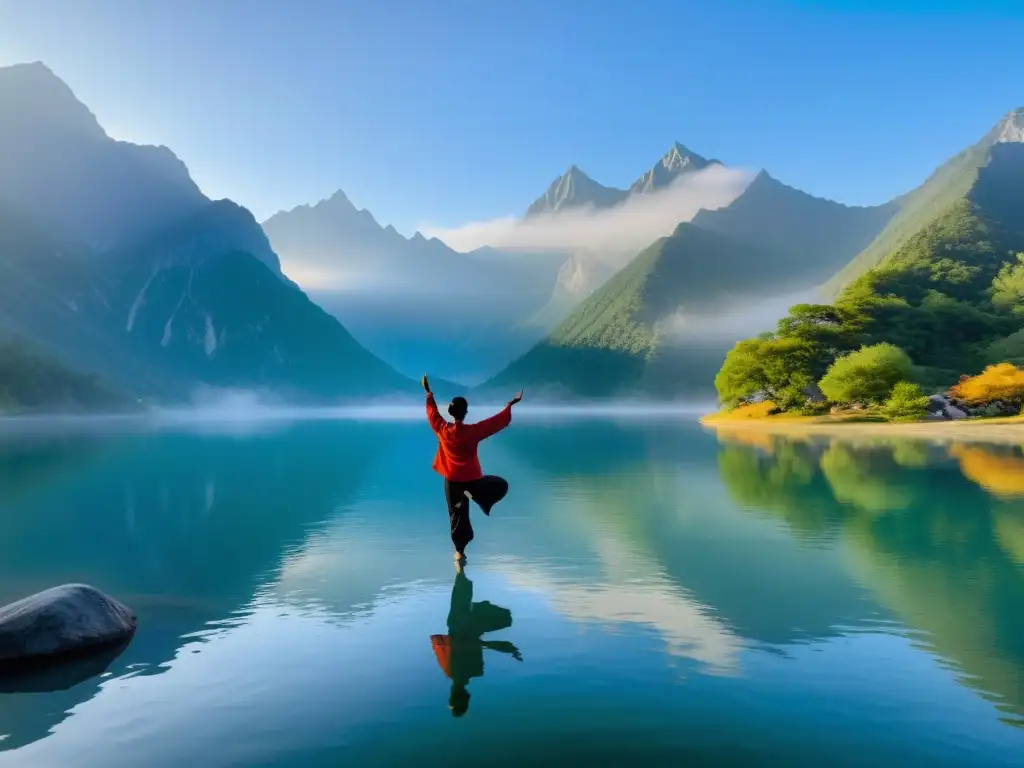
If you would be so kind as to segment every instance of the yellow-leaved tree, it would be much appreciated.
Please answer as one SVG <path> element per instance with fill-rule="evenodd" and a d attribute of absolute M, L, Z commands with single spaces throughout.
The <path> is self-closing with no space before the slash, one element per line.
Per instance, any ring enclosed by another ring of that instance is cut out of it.
<path fill-rule="evenodd" d="M 1024 370 L 1009 363 L 1001 363 L 989 366 L 979 375 L 964 378 L 951 389 L 952 396 L 973 405 L 981 405 L 998 401 L 1013 403 L 1019 406 L 1024 405 Z"/>

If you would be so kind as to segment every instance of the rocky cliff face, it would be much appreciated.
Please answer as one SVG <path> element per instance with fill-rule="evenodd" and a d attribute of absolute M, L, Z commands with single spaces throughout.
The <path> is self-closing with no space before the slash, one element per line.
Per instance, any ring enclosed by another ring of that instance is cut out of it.
<path fill-rule="evenodd" d="M 1008 114 L 1000 123 L 996 128 L 997 136 L 996 141 L 999 143 L 1024 143 L 1024 108 L 1020 108 Z"/>

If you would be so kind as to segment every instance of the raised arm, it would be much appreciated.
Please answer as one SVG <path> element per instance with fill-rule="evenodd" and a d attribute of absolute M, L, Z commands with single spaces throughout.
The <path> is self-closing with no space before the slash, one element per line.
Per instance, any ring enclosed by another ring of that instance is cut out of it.
<path fill-rule="evenodd" d="M 477 440 L 483 440 L 493 435 L 507 427 L 511 421 L 511 415 L 512 407 L 521 401 L 523 396 L 522 389 L 514 398 L 507 403 L 504 409 L 490 418 L 484 420 L 473 425 L 474 435 Z"/>
<path fill-rule="evenodd" d="M 428 422 L 435 433 L 440 433 L 444 428 L 447 422 L 440 413 L 435 401 L 433 393 L 427 391 L 426 398 L 426 410 Z"/>
<path fill-rule="evenodd" d="M 471 425 L 473 436 L 478 440 L 484 440 L 506 428 L 511 423 L 511 418 L 512 404 L 510 403 L 498 413 L 486 419 Z"/>
<path fill-rule="evenodd" d="M 430 387 L 427 374 L 424 374 L 421 380 L 421 384 L 426 394 L 426 411 L 428 421 L 432 429 L 436 434 L 440 434 L 441 430 L 448 424 L 439 411 Z"/>

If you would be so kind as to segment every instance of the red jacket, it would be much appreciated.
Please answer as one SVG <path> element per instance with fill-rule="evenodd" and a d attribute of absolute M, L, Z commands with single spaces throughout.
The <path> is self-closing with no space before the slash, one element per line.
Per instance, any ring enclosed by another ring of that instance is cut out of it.
<path fill-rule="evenodd" d="M 432 468 L 447 479 L 456 482 L 468 482 L 479 479 L 483 474 L 479 461 L 477 449 L 480 442 L 507 427 L 511 421 L 511 405 L 507 405 L 503 410 L 491 417 L 475 424 L 455 423 L 448 422 L 440 413 L 432 394 L 426 396 L 426 410 L 429 423 L 438 438 L 438 448 Z"/>

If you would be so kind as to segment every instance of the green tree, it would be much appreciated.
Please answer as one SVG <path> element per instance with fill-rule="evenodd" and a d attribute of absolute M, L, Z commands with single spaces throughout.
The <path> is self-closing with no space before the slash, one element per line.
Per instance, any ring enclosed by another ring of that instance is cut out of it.
<path fill-rule="evenodd" d="M 928 397 L 923 393 L 918 385 L 907 381 L 900 381 L 893 387 L 891 396 L 886 402 L 883 408 L 883 412 L 891 421 L 914 421 L 924 418 L 927 413 Z"/>
<path fill-rule="evenodd" d="M 790 308 L 788 315 L 777 323 L 777 337 L 799 339 L 813 345 L 815 352 L 809 373 L 816 380 L 822 376 L 836 357 L 860 347 L 861 343 L 860 319 L 854 311 L 844 307 L 815 304 L 799 304 Z"/>
<path fill-rule="evenodd" d="M 1011 312 L 1017 315 L 1024 315 L 1024 253 L 1018 253 L 1016 257 L 1016 263 L 1008 263 L 1004 265 L 992 283 L 992 304 L 998 309 Z"/>
<path fill-rule="evenodd" d="M 844 403 L 853 402 L 880 403 L 886 400 L 898 382 L 910 379 L 912 374 L 912 362 L 905 352 L 888 342 L 864 347 L 836 360 L 819 383 L 822 392 L 831 402 Z"/>
<path fill-rule="evenodd" d="M 791 408 L 800 404 L 807 398 L 803 391 L 814 382 L 812 371 L 817 352 L 813 343 L 797 338 L 757 338 L 738 342 L 727 355 L 724 364 L 714 380 L 722 404 L 731 407 L 758 394 L 763 394 L 782 408 Z"/>
<path fill-rule="evenodd" d="M 985 362 L 989 364 L 1003 362 L 1008 362 L 1024 369 L 1024 327 L 1008 336 L 998 339 L 990 344 L 985 351 Z"/>

